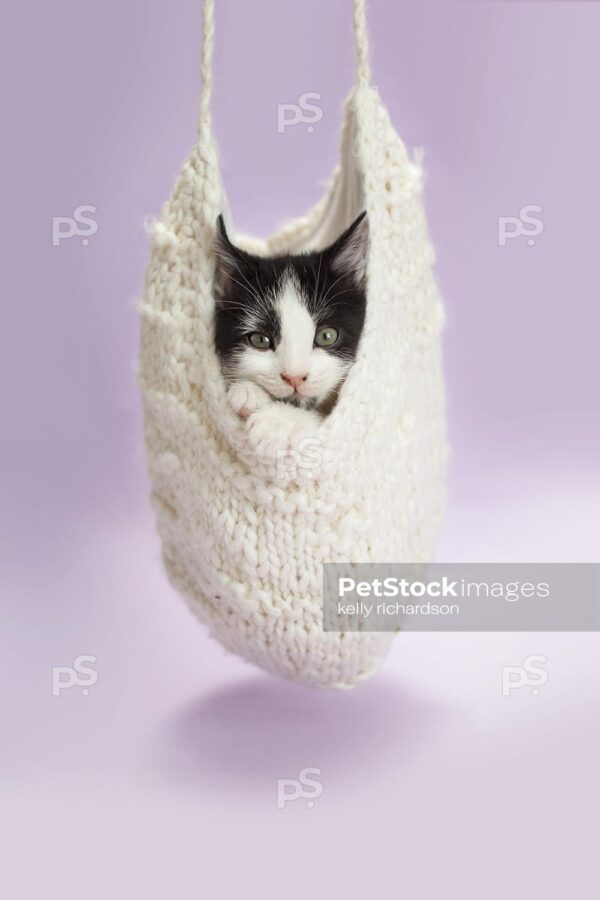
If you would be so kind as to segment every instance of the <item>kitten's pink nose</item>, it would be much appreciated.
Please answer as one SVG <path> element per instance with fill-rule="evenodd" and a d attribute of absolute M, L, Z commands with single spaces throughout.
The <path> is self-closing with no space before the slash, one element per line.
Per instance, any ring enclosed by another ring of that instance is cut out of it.
<path fill-rule="evenodd" d="M 281 374 L 282 379 L 296 390 L 297 390 L 302 383 L 305 382 L 308 376 L 308 373 L 301 375 L 295 375 Z"/>

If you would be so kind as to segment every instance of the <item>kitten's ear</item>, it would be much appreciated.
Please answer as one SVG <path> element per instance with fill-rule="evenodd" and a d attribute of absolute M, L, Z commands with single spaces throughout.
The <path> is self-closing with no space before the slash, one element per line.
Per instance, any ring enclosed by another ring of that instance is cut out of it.
<path fill-rule="evenodd" d="M 213 246 L 216 257 L 214 284 L 214 290 L 216 301 L 222 300 L 227 294 L 230 288 L 233 274 L 240 264 L 240 251 L 233 245 L 228 237 L 222 214 L 217 219 L 215 236 Z"/>
<path fill-rule="evenodd" d="M 366 279 L 366 270 L 369 236 L 369 228 L 366 210 L 358 217 L 330 248 L 332 259 L 331 265 L 333 270 L 341 275 L 346 275 L 359 287 L 363 287 Z"/>

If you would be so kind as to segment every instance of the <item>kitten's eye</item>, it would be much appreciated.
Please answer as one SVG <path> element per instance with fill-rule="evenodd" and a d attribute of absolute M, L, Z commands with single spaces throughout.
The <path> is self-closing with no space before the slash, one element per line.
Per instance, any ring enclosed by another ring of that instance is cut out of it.
<path fill-rule="evenodd" d="M 248 340 L 252 347 L 258 350 L 265 351 L 271 349 L 272 345 L 271 340 L 266 334 L 255 332 L 248 335 Z"/>
<path fill-rule="evenodd" d="M 314 343 L 320 347 L 330 347 L 334 345 L 338 338 L 338 330 L 332 327 L 322 327 L 316 331 Z"/>

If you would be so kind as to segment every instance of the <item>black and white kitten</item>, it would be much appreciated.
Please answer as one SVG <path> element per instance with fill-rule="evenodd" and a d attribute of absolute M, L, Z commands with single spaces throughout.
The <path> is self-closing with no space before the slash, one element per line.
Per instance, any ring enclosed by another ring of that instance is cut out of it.
<path fill-rule="evenodd" d="M 288 449 L 313 431 L 324 414 L 329 411 L 356 356 L 366 314 L 366 265 L 369 221 L 363 212 L 334 243 L 322 251 L 272 257 L 255 256 L 233 245 L 227 235 L 222 216 L 217 220 L 215 288 L 216 314 L 215 340 L 224 375 L 229 384 L 228 399 L 235 412 L 246 419 L 255 444 L 268 455 L 282 449 Z"/>

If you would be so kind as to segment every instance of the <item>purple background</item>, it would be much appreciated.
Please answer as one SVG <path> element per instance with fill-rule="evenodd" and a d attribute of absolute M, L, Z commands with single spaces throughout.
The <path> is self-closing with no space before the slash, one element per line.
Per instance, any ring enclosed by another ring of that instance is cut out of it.
<path fill-rule="evenodd" d="M 381 677 L 347 695 L 316 693 L 270 679 L 222 652 L 191 619 L 162 574 L 144 474 L 139 401 L 134 375 L 138 328 L 135 311 L 147 253 L 144 217 L 158 212 L 194 139 L 199 82 L 200 5 L 198 0 L 87 3 L 59 0 L 15 5 L 2 37 L 5 287 L 2 320 L 2 636 L 2 826 L 11 845 L 3 872 L 9 897 L 121 896 L 126 888 L 149 898 L 247 890 L 251 883 L 267 897 L 336 890 L 353 896 L 406 889 L 411 897 L 438 895 L 457 879 L 463 896 L 588 895 L 594 803 L 598 802 L 598 635 L 406 635 L 399 638 Z M 598 115 L 600 6 L 589 3 L 398 3 L 371 0 L 373 78 L 406 144 L 425 148 L 428 211 L 448 317 L 445 351 L 453 455 L 448 512 L 440 539 L 439 558 L 478 560 L 595 560 L 598 554 L 598 233 L 600 134 Z M 336 161 L 342 102 L 352 82 L 353 52 L 349 0 L 217 0 L 215 118 L 227 188 L 237 226 L 263 235 L 313 204 Z M 323 768 L 323 795 L 311 810 L 301 801 L 275 809 L 276 778 L 295 776 L 304 765 Z M 549 679 L 537 698 L 526 689 L 501 697 L 501 667 L 521 663 L 530 652 L 547 656 Z M 51 697 L 51 667 L 69 665 L 79 653 L 97 656 L 98 682 L 86 697 L 76 688 Z M 301 124 L 277 134 L 277 103 L 293 103 L 306 91 L 320 92 L 323 116 L 312 134 Z M 77 236 L 52 247 L 52 220 L 84 204 L 95 206 L 98 229 L 85 247 Z M 540 205 L 543 230 L 530 247 L 525 236 L 498 245 L 498 218 Z"/>

